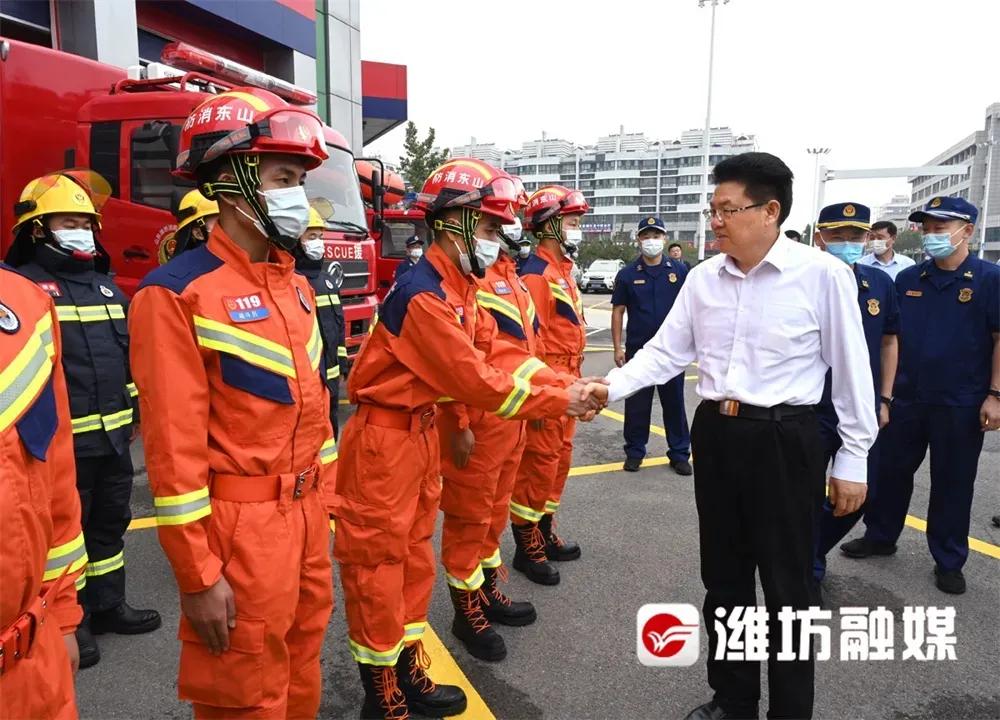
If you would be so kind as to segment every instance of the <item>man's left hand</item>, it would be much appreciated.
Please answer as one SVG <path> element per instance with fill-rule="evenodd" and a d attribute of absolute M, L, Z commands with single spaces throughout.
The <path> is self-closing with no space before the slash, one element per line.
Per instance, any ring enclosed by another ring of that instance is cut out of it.
<path fill-rule="evenodd" d="M 843 480 L 831 476 L 829 480 L 829 501 L 833 509 L 833 516 L 840 517 L 853 513 L 860 509 L 865 501 L 867 493 L 867 484 Z"/>
<path fill-rule="evenodd" d="M 988 396 L 982 405 L 980 413 L 981 429 L 984 432 L 1000 430 L 1000 399 L 993 396 Z"/>

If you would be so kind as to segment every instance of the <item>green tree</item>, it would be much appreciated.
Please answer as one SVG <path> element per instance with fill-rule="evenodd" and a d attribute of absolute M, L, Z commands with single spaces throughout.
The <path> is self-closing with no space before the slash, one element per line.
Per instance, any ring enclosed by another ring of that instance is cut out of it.
<path fill-rule="evenodd" d="M 439 149 L 434 147 L 436 133 L 433 127 L 429 128 L 426 136 L 423 140 L 419 139 L 417 127 L 411 120 L 406 126 L 404 146 L 405 156 L 400 157 L 399 165 L 401 173 L 410 188 L 417 190 L 421 188 L 431 172 L 447 160 L 449 153 L 448 149 Z"/>
<path fill-rule="evenodd" d="M 914 230 L 904 230 L 898 234 L 894 244 L 894 250 L 907 255 L 913 255 L 922 249 L 922 234 Z"/>

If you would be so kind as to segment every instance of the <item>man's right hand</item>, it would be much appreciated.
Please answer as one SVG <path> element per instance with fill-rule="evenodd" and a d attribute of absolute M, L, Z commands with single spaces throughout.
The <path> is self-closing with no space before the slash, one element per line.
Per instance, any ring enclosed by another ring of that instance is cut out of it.
<path fill-rule="evenodd" d="M 220 655 L 229 648 L 229 630 L 236 627 L 236 613 L 234 593 L 223 575 L 211 588 L 195 593 L 181 593 L 180 602 L 182 611 L 209 650 L 214 655 Z"/>
<path fill-rule="evenodd" d="M 466 467 L 470 456 L 474 450 L 475 438 L 470 428 L 457 431 L 452 437 L 452 458 L 456 468 L 461 469 Z"/>
<path fill-rule="evenodd" d="M 624 350 L 620 349 L 614 349 L 614 360 L 616 367 L 622 367 L 626 362 Z"/>

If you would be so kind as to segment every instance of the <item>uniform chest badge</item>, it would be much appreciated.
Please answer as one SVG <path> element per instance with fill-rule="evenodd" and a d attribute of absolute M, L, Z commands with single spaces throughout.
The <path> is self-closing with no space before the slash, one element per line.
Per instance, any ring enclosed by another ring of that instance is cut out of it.
<path fill-rule="evenodd" d="M 973 288 L 960 288 L 958 296 L 958 301 L 962 303 L 967 303 L 972 300 L 973 292 Z"/>
<path fill-rule="evenodd" d="M 311 313 L 312 309 L 311 305 L 302 289 L 296 286 L 296 289 L 300 303 L 303 308 L 307 313 Z"/>
<path fill-rule="evenodd" d="M 676 283 L 677 281 L 677 275 L 674 273 L 669 273 L 668 276 L 668 281 L 671 283 Z"/>
<path fill-rule="evenodd" d="M 253 294 L 235 297 L 223 297 L 223 304 L 231 320 L 237 323 L 245 323 L 263 320 L 269 316 L 269 310 L 264 304 L 259 294 Z"/>
<path fill-rule="evenodd" d="M 868 313 L 872 316 L 877 316 L 880 312 L 880 304 L 878 299 L 869 299 L 867 302 L 867 307 Z"/>
<path fill-rule="evenodd" d="M 921 297 L 923 293 L 919 290 L 907 290 L 905 294 L 906 296 L 911 297 Z"/>
<path fill-rule="evenodd" d="M 326 287 L 331 290 L 334 289 L 334 284 L 332 280 L 326 278 L 325 283 Z"/>
<path fill-rule="evenodd" d="M 62 295 L 61 290 L 57 282 L 49 281 L 38 282 L 39 287 L 49 294 L 52 297 L 61 297 Z"/>
<path fill-rule="evenodd" d="M 511 287 L 503 280 L 499 280 L 492 283 L 494 290 L 497 295 L 507 295 L 512 293 Z"/>
<path fill-rule="evenodd" d="M 7 334 L 15 334 L 20 328 L 20 322 L 13 310 L 0 303 L 0 330 Z"/>
<path fill-rule="evenodd" d="M 99 290 L 104 297 L 111 298 L 114 296 L 114 292 L 103 284 L 99 286 Z"/>

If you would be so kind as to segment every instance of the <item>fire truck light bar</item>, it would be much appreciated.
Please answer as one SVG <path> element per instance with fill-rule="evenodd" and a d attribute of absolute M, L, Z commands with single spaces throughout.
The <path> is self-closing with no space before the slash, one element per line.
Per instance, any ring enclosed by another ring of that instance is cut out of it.
<path fill-rule="evenodd" d="M 236 83 L 248 85 L 270 91 L 289 102 L 300 105 L 311 105 L 316 103 L 317 98 L 315 94 L 288 82 L 203 50 L 182 42 L 173 42 L 164 47 L 161 54 L 161 61 L 173 67 L 189 70 L 205 72 L 221 79 Z"/>

